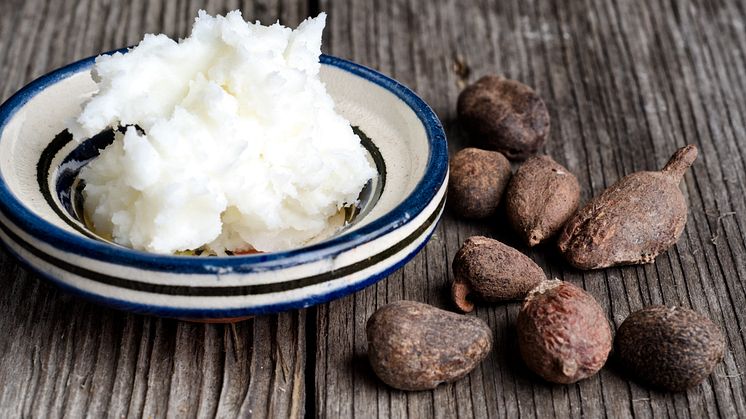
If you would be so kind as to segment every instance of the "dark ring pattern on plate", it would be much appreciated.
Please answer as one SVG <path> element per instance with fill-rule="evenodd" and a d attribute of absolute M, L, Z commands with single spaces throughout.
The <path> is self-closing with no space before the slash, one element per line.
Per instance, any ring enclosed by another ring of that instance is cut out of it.
<path fill-rule="evenodd" d="M 68 225 L 81 234 L 92 239 L 106 242 L 115 245 L 119 244 L 102 237 L 89 229 L 84 220 L 83 198 L 82 191 L 84 184 L 78 177 L 81 169 L 100 154 L 102 150 L 112 144 L 115 140 L 114 129 L 109 129 L 83 141 L 62 159 L 58 167 L 51 166 L 62 149 L 73 141 L 72 134 L 67 130 L 60 132 L 41 153 L 36 168 L 36 178 L 41 193 L 50 208 Z M 371 157 L 376 168 L 377 177 L 366 183 L 358 198 L 358 203 L 350 215 L 346 217 L 347 224 L 338 234 L 351 227 L 371 210 L 384 191 L 386 179 L 386 166 L 380 151 L 373 141 L 358 126 L 352 126 L 353 132 L 360 138 L 361 144 Z M 57 196 L 60 206 L 54 199 L 53 194 Z"/>
<path fill-rule="evenodd" d="M 321 274 L 275 283 L 234 286 L 182 286 L 158 284 L 153 284 L 99 273 L 62 260 L 48 254 L 38 249 L 18 236 L 5 226 L 0 223 L 0 229 L 16 243 L 38 258 L 54 266 L 87 279 L 117 287 L 158 294 L 173 295 L 213 297 L 272 293 L 286 291 L 305 287 L 340 278 L 374 265 L 398 253 L 418 238 L 436 222 L 445 203 L 445 196 L 430 217 L 412 233 L 391 247 L 377 254 L 347 266 Z"/>

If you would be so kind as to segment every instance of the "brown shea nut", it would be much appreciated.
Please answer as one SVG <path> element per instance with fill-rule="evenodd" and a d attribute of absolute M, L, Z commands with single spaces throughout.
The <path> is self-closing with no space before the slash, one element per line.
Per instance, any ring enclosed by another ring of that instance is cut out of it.
<path fill-rule="evenodd" d="M 391 387 L 403 390 L 420 390 L 433 389 L 441 383 L 455 381 L 469 373 L 487 356 L 492 346 L 492 332 L 484 321 L 475 317 L 456 314 L 422 303 L 411 301 L 399 301 L 380 308 L 369 318 L 366 328 L 368 344 L 368 354 L 372 368 L 378 377 Z"/>
<path fill-rule="evenodd" d="M 615 340 L 617 355 L 625 369 L 641 380 L 655 387 L 672 391 L 682 391 L 697 385 L 703 381 L 723 358 L 725 349 L 725 340 L 721 329 L 708 318 L 694 311 L 679 307 L 650 306 L 631 314 L 622 324 L 618 330 Z"/>
<path fill-rule="evenodd" d="M 543 281 L 527 296 L 518 315 L 517 324 L 518 341 L 521 355 L 528 367 L 547 381 L 563 384 L 573 383 L 591 376 L 601 369 L 606 361 L 612 345 L 611 329 L 608 321 L 602 309 L 591 295 L 573 284 L 559 280 Z"/>
<path fill-rule="evenodd" d="M 450 163 L 450 175 L 448 189 L 448 202 L 452 209 L 462 217 L 475 219 L 488 217 L 494 213 L 498 206 L 511 174 L 510 164 L 502 153 L 471 148 L 466 148 L 455 154 Z"/>
<path fill-rule="evenodd" d="M 593 199 L 567 222 L 558 238 L 558 247 L 568 262 L 580 269 L 593 269 L 625 264 L 638 264 L 651 263 L 657 255 L 675 244 L 683 230 L 687 219 L 687 205 L 679 186 L 681 178 L 697 157 L 697 148 L 693 145 L 689 145 L 678 150 L 660 172 L 635 172 L 623 178 L 607 189 L 599 196 Z"/>
<path fill-rule="evenodd" d="M 537 152 L 544 143 L 549 131 L 549 115 L 544 102 L 532 88 L 520 82 L 493 75 L 489 75 L 481 78 L 475 83 L 465 88 L 458 97 L 457 110 L 459 121 L 476 145 L 481 148 L 499 151 L 512 160 L 521 160 Z"/>
<path fill-rule="evenodd" d="M 496 240 L 479 236 L 474 236 L 467 239 L 456 254 L 453 261 L 454 281 L 451 289 L 453 302 L 461 311 L 468 312 L 473 310 L 472 298 L 490 302 L 523 299 L 529 291 L 546 278 L 541 268 L 534 263 L 531 259 L 519 251 Z"/>
<path fill-rule="evenodd" d="M 580 199 L 580 188 L 577 178 L 565 168 L 548 156 L 536 156 L 528 159 L 521 165 L 512 178 L 508 186 L 506 196 L 506 210 L 508 219 L 513 228 L 529 246 L 533 246 L 555 235 L 573 214 L 577 210 Z"/>

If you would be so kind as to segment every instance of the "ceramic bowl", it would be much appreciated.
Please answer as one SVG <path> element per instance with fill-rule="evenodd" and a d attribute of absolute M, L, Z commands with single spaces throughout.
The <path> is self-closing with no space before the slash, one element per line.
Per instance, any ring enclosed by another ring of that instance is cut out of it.
<path fill-rule="evenodd" d="M 76 169 L 95 156 L 102 145 L 92 139 L 79 144 L 64 133 L 65 121 L 79 113 L 81 104 L 97 89 L 89 73 L 95 58 L 81 60 L 34 80 L 0 106 L 0 237 L 9 251 L 36 273 L 70 292 L 118 309 L 161 316 L 206 321 L 229 321 L 255 315 L 311 306 L 352 293 L 389 275 L 409 260 L 427 243 L 443 211 L 448 173 L 447 143 L 441 124 L 429 106 L 404 85 L 373 70 L 339 58 L 322 56 L 321 77 L 335 101 L 337 110 L 370 139 L 366 144 L 380 175 L 368 187 L 364 207 L 352 225 L 332 237 L 302 248 L 274 253 L 222 257 L 157 255 L 125 248 L 98 238 L 81 222 L 74 195 Z"/>

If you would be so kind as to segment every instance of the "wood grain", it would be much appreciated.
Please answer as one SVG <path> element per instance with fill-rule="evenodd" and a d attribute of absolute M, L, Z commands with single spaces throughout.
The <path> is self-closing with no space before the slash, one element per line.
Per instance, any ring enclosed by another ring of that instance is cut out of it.
<path fill-rule="evenodd" d="M 321 8 L 329 12 L 328 50 L 384 71 L 414 88 L 433 107 L 445 124 L 452 152 L 469 143 L 454 121 L 456 97 L 463 85 L 489 73 L 503 74 L 534 86 L 546 100 L 553 118 L 550 139 L 544 150 L 579 176 L 585 201 L 627 173 L 660 168 L 677 147 L 694 142 L 703 153 L 682 185 L 691 207 L 690 218 L 679 244 L 650 265 L 583 272 L 572 270 L 549 245 L 531 251 L 517 242 L 500 215 L 484 223 L 462 222 L 447 213 L 434 238 L 417 258 L 382 283 L 346 298 L 317 308 L 316 410 L 324 417 L 574 417 L 742 417 L 746 415 L 744 381 L 746 365 L 744 291 L 744 150 L 744 6 L 738 1 L 697 2 L 573 1 L 440 1 L 428 6 L 411 0 L 382 2 L 321 0 Z M 446 289 L 452 277 L 449 262 L 464 239 L 473 234 L 490 234 L 526 252 L 552 276 L 579 284 L 592 293 L 606 310 L 615 327 L 631 312 L 649 304 L 685 305 L 707 314 L 727 331 L 727 358 L 704 384 L 683 394 L 657 393 L 628 380 L 613 362 L 595 377 L 572 386 L 553 386 L 542 382 L 523 367 L 516 355 L 514 325 L 518 303 L 482 307 L 475 313 L 492 325 L 497 341 L 491 357 L 464 380 L 428 392 L 406 393 L 389 389 L 372 376 L 365 362 L 365 320 L 378 306 L 401 299 L 414 299 L 449 308 Z"/>
<path fill-rule="evenodd" d="M 230 1 L 0 0 L 0 101 L 37 76 L 74 60 L 137 42 L 145 32 L 162 32 L 174 37 L 185 36 L 199 7 L 218 14 L 239 7 L 247 18 L 293 25 L 321 9 L 329 13 L 324 50 L 378 69 L 415 89 L 434 108 L 446 127 L 451 152 L 469 143 L 455 122 L 455 99 L 464 85 L 487 73 L 503 74 L 534 86 L 546 100 L 553 124 L 545 151 L 579 177 L 585 201 L 627 173 L 659 168 L 677 147 L 693 142 L 702 154 L 681 185 L 690 205 L 690 219 L 679 243 L 652 265 L 582 272 L 569 268 L 550 245 L 531 250 L 522 247 L 509 231 L 502 215 L 481 223 L 460 221 L 447 212 L 430 243 L 413 261 L 387 279 L 355 294 L 312 309 L 258 318 L 234 325 L 203 325 L 116 312 L 68 296 L 30 275 L 3 251 L 0 256 L 0 417 L 361 417 L 643 417 L 746 417 L 746 158 L 746 5 L 738 0 L 703 0 L 658 2 L 586 0 L 555 2 L 543 0 L 442 0 L 424 3 L 413 0 Z M 405 298 L 449 308 L 447 288 L 452 278 L 450 261 L 465 238 L 477 234 L 493 236 L 526 252 L 550 275 L 581 285 L 598 299 L 615 327 L 631 312 L 649 304 L 685 305 L 707 314 L 727 332 L 727 357 L 701 386 L 681 394 L 655 392 L 628 379 L 613 361 L 595 377 L 571 386 L 547 385 L 527 370 L 516 354 L 514 326 L 519 304 L 480 305 L 474 314 L 488 322 L 497 340 L 491 356 L 464 380 L 431 391 L 407 393 L 389 389 L 373 376 L 366 358 L 365 320 L 381 305 Z"/>
<path fill-rule="evenodd" d="M 66 295 L 24 271 L 3 251 L 0 255 L 0 369 L 0 417 L 226 417 L 302 417 L 305 409 L 306 312 L 299 311 L 257 318 L 234 325 L 205 325 L 127 314 L 99 307 Z M 173 37 L 186 36 L 199 7 L 204 7 L 211 13 L 222 13 L 240 7 L 246 16 L 269 24 L 279 19 L 294 26 L 308 14 L 305 3 L 285 1 L 208 1 L 131 2 L 66 0 L 0 2 L 0 96 L 3 100 L 33 78 L 71 61 L 138 42 L 146 32 L 163 32 Z"/>

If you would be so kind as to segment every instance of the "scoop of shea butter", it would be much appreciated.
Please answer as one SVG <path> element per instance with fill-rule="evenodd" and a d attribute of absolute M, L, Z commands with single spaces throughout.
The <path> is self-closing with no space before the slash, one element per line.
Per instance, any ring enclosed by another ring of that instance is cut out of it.
<path fill-rule="evenodd" d="M 115 141 L 81 171 L 85 209 L 97 231 L 126 246 L 161 254 L 204 247 L 218 253 L 252 248 L 261 251 L 276 251 L 301 246 L 327 228 L 328 219 L 344 206 L 355 202 L 363 186 L 375 173 L 358 138 L 344 118 L 334 111 L 334 103 L 319 78 L 321 37 L 326 15 L 306 20 L 295 30 L 276 24 L 269 26 L 245 22 L 238 11 L 213 17 L 200 10 L 190 37 L 177 42 L 164 35 L 148 35 L 129 52 L 97 57 L 92 73 L 99 89 L 85 105 L 79 117 L 68 126 L 77 140 L 89 137 L 110 127 L 125 126 L 124 132 L 117 132 Z"/>

